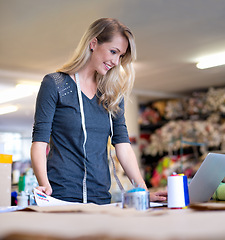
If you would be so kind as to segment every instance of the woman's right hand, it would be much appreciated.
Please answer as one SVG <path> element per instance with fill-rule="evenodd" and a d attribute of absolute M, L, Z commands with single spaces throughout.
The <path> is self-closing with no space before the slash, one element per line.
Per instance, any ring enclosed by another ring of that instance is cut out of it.
<path fill-rule="evenodd" d="M 45 194 L 50 196 L 52 193 L 52 189 L 50 185 L 48 186 L 40 186 L 36 187 L 36 189 L 44 193 L 45 193 Z"/>

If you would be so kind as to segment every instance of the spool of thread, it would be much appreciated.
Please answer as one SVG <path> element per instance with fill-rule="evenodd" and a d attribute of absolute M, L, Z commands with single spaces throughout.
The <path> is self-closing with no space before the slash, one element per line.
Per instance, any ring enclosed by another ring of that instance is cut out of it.
<path fill-rule="evenodd" d="M 150 201 L 149 192 L 142 188 L 135 188 L 123 193 L 122 198 L 122 204 L 123 208 L 134 208 L 137 210 L 142 210 L 140 211 L 147 210 L 150 206 Z"/>
<path fill-rule="evenodd" d="M 169 175 L 167 183 L 168 193 L 168 208 L 176 208 L 174 209 L 181 208 L 186 208 L 189 204 L 189 197 L 188 186 L 187 177 L 183 174 L 174 174 L 170 176 Z"/>

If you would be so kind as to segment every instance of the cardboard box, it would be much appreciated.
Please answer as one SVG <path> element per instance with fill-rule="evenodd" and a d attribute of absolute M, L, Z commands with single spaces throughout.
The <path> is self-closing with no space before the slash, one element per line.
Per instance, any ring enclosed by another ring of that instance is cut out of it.
<path fill-rule="evenodd" d="M 2 154 L 0 154 L 0 206 L 11 206 L 11 178 L 12 160 L 12 155 Z"/>

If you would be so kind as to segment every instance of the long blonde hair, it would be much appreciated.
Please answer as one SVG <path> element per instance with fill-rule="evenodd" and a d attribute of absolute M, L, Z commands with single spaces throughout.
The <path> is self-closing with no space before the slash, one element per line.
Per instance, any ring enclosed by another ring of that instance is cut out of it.
<path fill-rule="evenodd" d="M 97 89 L 100 94 L 98 94 L 99 100 L 103 107 L 109 111 L 114 115 L 119 111 L 119 104 L 124 97 L 129 95 L 132 89 L 134 81 L 134 71 L 132 63 L 136 58 L 136 47 L 134 37 L 130 29 L 121 23 L 117 19 L 107 18 L 101 18 L 92 23 L 83 36 L 80 41 L 77 47 L 71 60 L 56 71 L 59 72 L 63 72 L 69 74 L 73 74 L 83 67 L 84 67 L 90 58 L 91 54 L 90 47 L 90 42 L 96 37 L 99 45 L 105 42 L 110 42 L 115 34 L 119 33 L 123 36 L 128 40 L 128 46 L 127 50 L 125 54 L 121 59 L 119 64 L 111 69 L 103 76 L 97 73 L 96 72 Z"/>

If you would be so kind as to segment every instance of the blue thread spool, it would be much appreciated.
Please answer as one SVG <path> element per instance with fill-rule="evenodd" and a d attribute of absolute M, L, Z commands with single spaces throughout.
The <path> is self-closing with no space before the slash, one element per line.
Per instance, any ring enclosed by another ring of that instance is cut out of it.
<path fill-rule="evenodd" d="M 134 208 L 137 210 L 147 210 L 150 206 L 150 201 L 149 192 L 142 188 L 134 188 L 130 190 L 124 193 L 123 192 L 122 199 L 122 207 L 125 208 Z"/>

